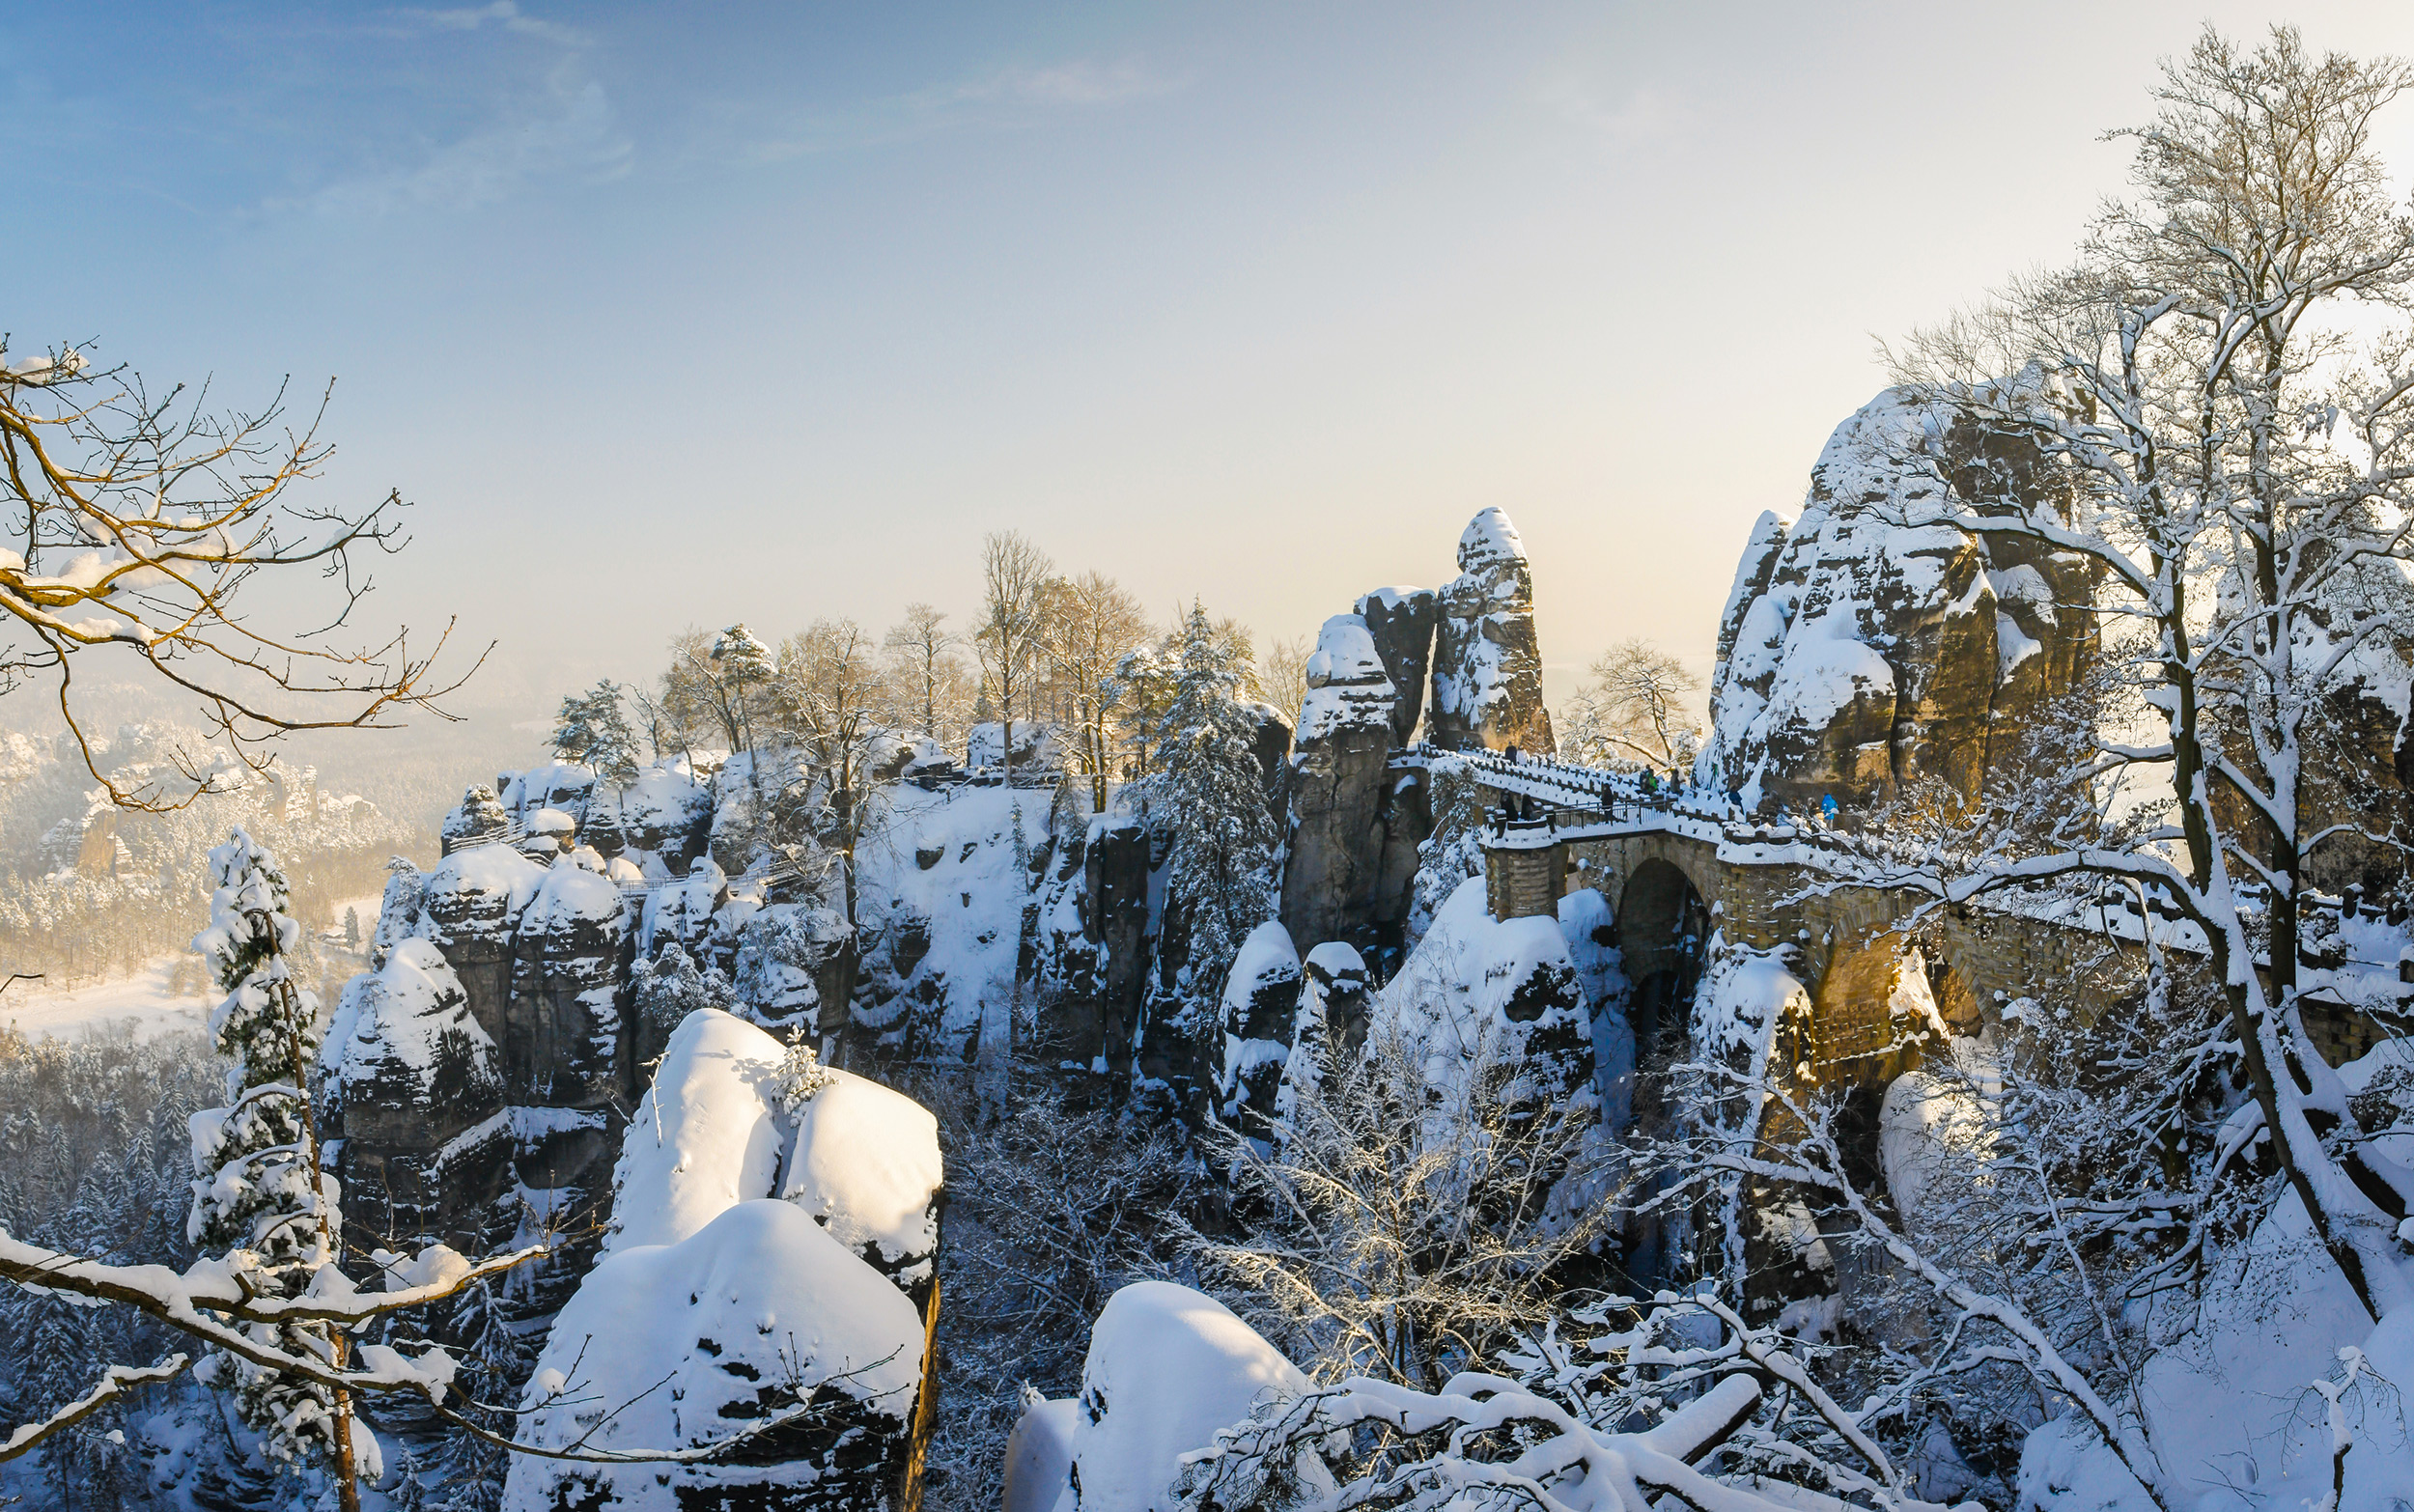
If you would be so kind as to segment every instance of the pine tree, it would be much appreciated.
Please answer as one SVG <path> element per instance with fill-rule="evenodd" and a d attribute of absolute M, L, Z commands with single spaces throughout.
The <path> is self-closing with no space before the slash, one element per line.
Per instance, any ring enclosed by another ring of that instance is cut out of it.
<path fill-rule="evenodd" d="M 517 1401 L 536 1360 L 531 1342 L 515 1325 L 515 1307 L 495 1284 L 480 1283 L 463 1292 L 452 1309 L 447 1334 L 461 1341 L 456 1353 L 462 1367 L 456 1383 L 466 1400 L 493 1404 Z M 429 1512 L 494 1512 L 499 1507 L 511 1458 L 508 1450 L 463 1432 L 448 1439 L 440 1454 L 442 1497 L 426 1503 Z M 479 1413 L 490 1427 L 508 1435 L 513 1425 L 508 1416 Z"/>
<path fill-rule="evenodd" d="M 195 1174 L 186 1234 L 196 1246 L 225 1255 L 231 1268 L 263 1293 L 299 1296 L 334 1259 L 340 1224 L 334 1182 L 321 1171 L 306 1085 L 314 1046 L 318 997 L 293 978 L 288 962 L 304 930 L 289 910 L 286 881 L 274 858 L 239 826 L 210 854 L 214 890 L 211 923 L 193 941 L 228 995 L 211 1014 L 211 1030 L 218 1050 L 235 1063 L 226 1083 L 231 1106 L 198 1112 L 190 1119 Z M 291 1467 L 322 1457 L 333 1460 L 339 1480 L 350 1483 L 354 1465 L 350 1405 L 341 1395 L 218 1352 L 202 1366 L 207 1383 L 232 1390 L 239 1417 L 262 1435 L 265 1454 Z M 252 1325 L 263 1340 L 343 1363 L 344 1341 L 323 1324 Z M 374 1443 L 363 1471 L 376 1475 Z"/>
<path fill-rule="evenodd" d="M 1171 697 L 1155 734 L 1160 770 L 1126 791 L 1166 843 L 1164 968 L 1149 1010 L 1150 1021 L 1189 1041 L 1194 1057 L 1219 1024 L 1217 1009 L 1224 980 L 1245 936 L 1275 912 L 1274 867 L 1278 836 L 1255 745 L 1258 723 L 1241 700 L 1251 675 L 1246 648 L 1220 634 L 1196 602 L 1185 621 Z"/>
<path fill-rule="evenodd" d="M 622 687 L 605 678 L 585 692 L 563 697 L 550 742 L 558 759 L 588 765 L 606 780 L 624 788 L 637 773 L 638 736 L 626 712 Z"/>

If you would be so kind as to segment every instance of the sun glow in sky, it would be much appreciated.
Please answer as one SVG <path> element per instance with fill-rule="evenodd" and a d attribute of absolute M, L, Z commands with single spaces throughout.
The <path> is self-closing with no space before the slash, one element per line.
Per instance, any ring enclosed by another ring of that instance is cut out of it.
<path fill-rule="evenodd" d="M 1977 296 L 2012 270 L 2062 257 L 2126 161 L 2101 130 L 2144 119 L 2153 67 L 2209 18 L 2236 34 L 2293 19 L 2316 47 L 2414 53 L 2414 9 L 2402 4 L 1700 5 L 651 6 L 499 3 L 468 8 L 16 4 L 0 10 L 12 253 L 0 320 L 19 352 L 65 341 L 253 404 L 289 372 L 303 390 L 337 378 L 326 495 L 350 502 L 398 486 L 414 504 L 415 545 L 383 572 L 381 621 L 462 618 L 464 635 L 502 643 L 479 696 L 542 709 L 571 682 L 650 675 L 677 628 L 742 618 L 775 638 L 825 613 L 884 627 L 913 599 L 971 614 L 981 533 L 1020 527 L 1070 568 L 1103 568 L 1166 614 L 1193 594 L 1270 637 L 1304 635 L 1373 585 L 1442 581 L 1467 518 L 1504 505 L 1536 559 L 1541 638 L 1557 693 L 1609 641 L 1642 633 L 1704 665 L 1737 551 L 1759 510 L 1794 508 L 1827 432 L 1885 383 L 1873 346 Z M 2414 100 L 2395 107 L 2383 152 L 2414 169 Z"/>

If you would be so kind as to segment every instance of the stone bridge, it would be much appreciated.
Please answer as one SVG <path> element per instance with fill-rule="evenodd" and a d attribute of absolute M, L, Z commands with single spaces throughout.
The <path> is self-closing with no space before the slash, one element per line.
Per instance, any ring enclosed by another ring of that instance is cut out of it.
<path fill-rule="evenodd" d="M 1758 950 L 1789 947 L 1789 966 L 1812 998 L 1810 1022 L 1791 1026 L 1784 1064 L 1808 1062 L 1820 1081 L 1883 1082 L 1911 1065 L 1923 1024 L 1905 1016 L 1902 973 L 1916 958 L 1937 1008 L 1955 1032 L 1973 1032 L 2046 982 L 2102 1007 L 2131 996 L 2142 975 L 2146 935 L 2180 953 L 2203 948 L 2189 924 L 2138 911 L 2125 891 L 2077 903 L 2064 891 L 2005 891 L 1951 906 L 1915 887 L 1883 880 L 1912 864 L 1879 837 L 1750 822 L 1719 795 L 1642 781 L 1637 776 L 1530 757 L 1418 747 L 1400 762 L 1459 762 L 1487 798 L 1491 826 L 1483 840 L 1490 909 L 1497 918 L 1554 913 L 1561 895 L 1591 886 L 1608 899 L 1632 993 L 1629 1009 L 1644 1062 L 1683 1025 L 1711 932 Z M 2308 1003 L 2307 1025 L 2329 1059 L 2342 1063 L 2407 1025 L 2400 961 L 2356 961 L 2344 954 L 2309 964 L 2347 989 L 2340 1000 Z M 2370 1012 L 2380 997 L 2397 1012 Z"/>

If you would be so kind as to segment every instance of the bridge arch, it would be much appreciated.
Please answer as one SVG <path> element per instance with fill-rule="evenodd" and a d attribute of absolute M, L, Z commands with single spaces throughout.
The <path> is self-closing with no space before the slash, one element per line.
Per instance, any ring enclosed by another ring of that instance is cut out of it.
<path fill-rule="evenodd" d="M 1689 1016 L 1702 969 L 1712 921 L 1708 902 L 1691 877 L 1669 858 L 1648 857 L 1622 879 L 1613 914 L 1622 968 L 1629 985 L 1625 1008 L 1635 1035 L 1638 1068 L 1648 1078 L 1681 1053 L 1689 1026 Z"/>
<path fill-rule="evenodd" d="M 1936 1044 L 1935 1025 L 1940 1022 L 1954 1036 L 1979 1033 L 1987 1014 L 1949 932 L 1939 929 L 1887 927 L 1851 940 L 1834 942 L 1813 979 L 1810 1059 L 1819 1081 L 1880 1087 L 1915 1066 Z"/>

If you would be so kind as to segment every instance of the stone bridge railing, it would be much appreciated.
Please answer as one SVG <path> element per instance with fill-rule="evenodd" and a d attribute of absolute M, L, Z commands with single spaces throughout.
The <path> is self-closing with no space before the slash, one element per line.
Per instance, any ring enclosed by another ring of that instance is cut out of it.
<path fill-rule="evenodd" d="M 1789 946 L 1819 1005 L 1822 1036 L 1841 1044 L 1865 1036 L 1852 1025 L 1882 1007 L 1882 976 L 1868 958 L 1901 948 L 1904 930 L 1918 926 L 1979 1002 L 2006 1002 L 2123 953 L 2133 957 L 2149 936 L 2163 948 L 2191 955 L 2205 949 L 2197 929 L 2165 901 L 2116 884 L 2085 885 L 2066 880 L 2004 887 L 1950 907 L 1936 899 L 1932 879 L 1963 873 L 1978 862 L 1887 834 L 1749 819 L 1725 796 L 1553 759 L 1418 746 L 1398 757 L 1401 765 L 1457 765 L 1488 792 L 1521 800 L 1495 806 L 1484 844 L 1489 903 L 1498 918 L 1549 913 L 1571 886 L 1599 885 L 1622 917 L 1626 881 L 1656 859 L 1681 872 L 1730 939 L 1758 948 Z M 2406 940 L 2403 918 L 2382 919 L 2347 900 L 2307 897 L 2303 979 L 2331 1008 L 2309 1012 L 2309 1026 L 2335 1057 L 2358 1052 L 2414 1008 L 2414 965 L 2399 962 Z"/>

